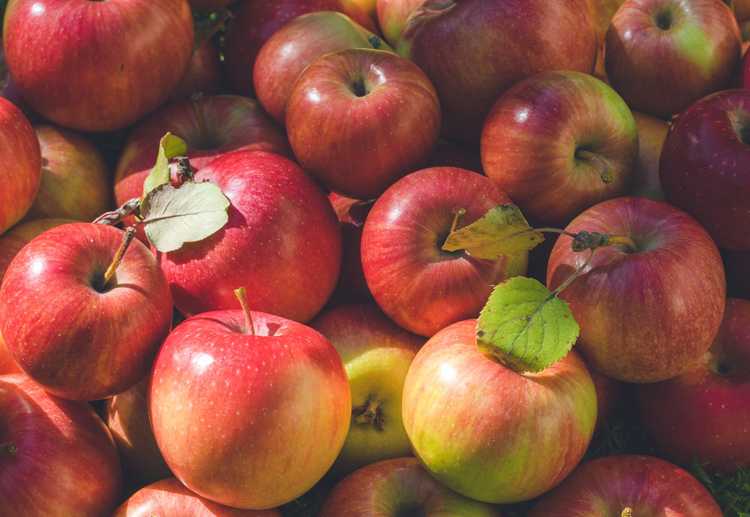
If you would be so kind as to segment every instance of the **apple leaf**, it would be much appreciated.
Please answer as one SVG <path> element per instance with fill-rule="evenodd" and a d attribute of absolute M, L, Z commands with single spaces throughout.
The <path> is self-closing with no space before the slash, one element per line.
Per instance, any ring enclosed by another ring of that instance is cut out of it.
<path fill-rule="evenodd" d="M 481 259 L 496 260 L 503 256 L 511 256 L 529 251 L 545 240 L 542 233 L 531 228 L 518 207 L 512 204 L 505 204 L 491 209 L 484 216 L 472 223 L 450 233 L 443 245 L 442 249 L 449 252 L 461 250 L 465 250 L 473 257 Z"/>
<path fill-rule="evenodd" d="M 228 220 L 228 209 L 230 202 L 217 185 L 209 182 L 187 182 L 177 188 L 168 183 L 158 187 L 147 194 L 141 206 L 141 213 L 146 234 L 150 242 L 161 252 L 171 252 L 180 249 L 185 243 L 200 241 L 212 235 L 224 227 Z"/>
<path fill-rule="evenodd" d="M 535 279 L 523 277 L 514 277 L 496 286 L 483 309 L 477 323 L 477 341 L 480 348 L 492 354 L 507 366 L 517 371 L 528 372 L 535 372 L 543 370 L 564 357 L 571 349 L 577 340 L 580 330 L 567 304 Z"/>
<path fill-rule="evenodd" d="M 143 199 L 152 191 L 160 186 L 170 182 L 170 176 L 169 161 L 173 158 L 183 155 L 187 153 L 187 145 L 184 140 L 170 133 L 166 133 L 160 141 L 156 163 L 152 169 L 144 182 Z"/>

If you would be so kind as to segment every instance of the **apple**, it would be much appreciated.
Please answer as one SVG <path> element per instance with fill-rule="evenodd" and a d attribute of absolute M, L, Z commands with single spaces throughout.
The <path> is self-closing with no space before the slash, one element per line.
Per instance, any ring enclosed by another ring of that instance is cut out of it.
<path fill-rule="evenodd" d="M 360 517 L 385 516 L 428 516 L 499 517 L 500 513 L 492 506 L 465 498 L 451 491 L 433 479 L 415 458 L 406 457 L 382 461 L 369 465 L 356 471 L 338 483 L 325 501 L 320 517 Z"/>
<path fill-rule="evenodd" d="M 4 21 L 4 49 L 10 73 L 22 96 L 38 113 L 58 124 L 69 128 L 90 131 L 111 131 L 130 125 L 165 101 L 187 70 L 194 43 L 193 21 L 187 0 L 161 0 L 157 2 L 133 2 L 129 0 L 87 1 L 55 0 L 14 0 L 8 3 Z"/>
<path fill-rule="evenodd" d="M 11 102 L 24 112 L 30 119 L 33 115 L 28 108 L 28 107 L 21 97 L 20 93 L 18 89 L 10 75 L 6 64 L 4 51 L 0 45 L 0 97 L 3 97 Z"/>
<path fill-rule="evenodd" d="M 484 119 L 499 96 L 516 83 L 536 73 L 549 70 L 574 70 L 588 73 L 592 71 L 597 55 L 597 39 L 587 0 L 567 0 L 563 2 L 551 2 L 547 0 L 426 0 L 410 17 L 398 47 L 399 53 L 412 59 L 431 79 L 439 95 L 444 115 L 445 132 L 451 138 L 473 142 L 478 140 Z"/>
<path fill-rule="evenodd" d="M 352 16 L 355 21 L 372 31 L 376 29 L 368 16 L 358 8 L 352 10 L 350 0 L 276 0 L 271 2 L 266 0 L 244 0 L 237 8 L 226 36 L 225 53 L 225 68 L 229 84 L 235 92 L 245 95 L 251 94 L 253 86 L 253 66 L 259 51 L 264 44 L 273 34 L 298 16 L 317 11 L 338 11 Z"/>
<path fill-rule="evenodd" d="M 440 105 L 434 89 L 423 72 L 411 62 L 386 51 L 366 49 L 351 49 L 323 56 L 304 71 L 297 81 L 287 103 L 286 126 L 291 146 L 301 166 L 332 190 L 360 199 L 375 198 L 400 177 L 411 171 L 430 156 L 440 131 Z"/>
<path fill-rule="evenodd" d="M 590 8 L 592 9 L 595 26 L 600 39 L 603 42 L 613 18 L 616 12 L 625 0 L 590 0 Z"/>
<path fill-rule="evenodd" d="M 750 19 L 750 1 L 746 0 L 735 0 L 733 1 L 736 19 L 740 22 Z"/>
<path fill-rule="evenodd" d="M 297 79 L 306 68 L 324 54 L 352 48 L 381 48 L 391 50 L 380 38 L 358 24 L 342 13 L 331 11 L 321 11 L 303 15 L 295 19 L 276 32 L 260 49 L 253 68 L 253 78 L 256 95 L 267 112 L 283 126 L 285 120 L 286 106 Z"/>
<path fill-rule="evenodd" d="M 29 221 L 18 224 L 6 233 L 0 236 L 0 282 L 1 282 L 9 265 L 18 252 L 35 237 L 52 228 L 65 224 L 75 222 L 67 219 L 36 219 L 38 220 Z"/>
<path fill-rule="evenodd" d="M 119 393 L 106 401 L 105 412 L 105 421 L 113 437 L 119 451 L 128 482 L 135 487 L 139 487 L 173 476 L 162 456 L 155 441 L 148 414 L 148 380 L 145 379 L 126 391 Z"/>
<path fill-rule="evenodd" d="M 229 221 L 223 229 L 201 242 L 187 244 L 177 251 L 160 255 L 160 263 L 172 290 L 176 307 L 184 314 L 189 315 L 212 310 L 240 308 L 232 291 L 238 286 L 245 286 L 252 295 L 251 303 L 253 308 L 303 322 L 312 319 L 325 304 L 335 287 L 339 275 L 341 258 L 341 234 L 333 209 L 321 190 L 296 164 L 276 154 L 244 150 L 226 154 L 212 161 L 194 175 L 197 181 L 207 180 L 216 183 L 230 200 Z"/>
<path fill-rule="evenodd" d="M 626 197 L 603 202 L 587 210 L 574 219 L 565 230 L 573 234 L 583 231 L 599 232 L 632 240 L 632 246 L 612 246 L 598 249 L 589 260 L 590 254 L 572 251 L 572 238 L 564 234 L 558 239 L 551 253 L 547 271 L 547 285 L 554 290 L 581 267 L 584 273 L 559 295 L 568 303 L 581 329 L 577 347 L 593 368 L 610 377 L 626 382 L 641 383 L 662 381 L 686 372 L 709 348 L 719 329 L 725 305 L 726 284 L 724 270 L 718 250 L 706 232 L 693 218 L 668 204 L 644 198 Z"/>
<path fill-rule="evenodd" d="M 6 231 L 25 216 L 33 203 L 39 188 L 41 175 L 41 155 L 38 141 L 31 125 L 19 108 L 5 98 L 0 98 L 0 186 L 0 235 Z"/>
<path fill-rule="evenodd" d="M 463 252 L 444 252 L 441 248 L 460 209 L 467 211 L 460 221 L 462 226 L 470 224 L 498 205 L 510 203 L 510 199 L 486 177 L 468 170 L 446 167 L 433 167 L 412 173 L 395 183 L 376 201 L 365 222 L 361 248 L 363 271 L 370 290 L 381 309 L 400 326 L 414 333 L 428 337 L 451 323 L 478 315 L 494 285 L 512 276 L 523 274 L 526 269 L 528 254 L 492 261 L 476 259 Z"/>
<path fill-rule="evenodd" d="M 27 219 L 57 218 L 90 221 L 110 209 L 112 195 L 110 181 L 110 173 L 102 155 L 90 141 L 74 132 L 48 125 L 41 125 L 34 127 L 41 151 L 41 182 L 37 196 L 27 215 Z"/>
<path fill-rule="evenodd" d="M 632 170 L 638 155 L 638 136 L 634 117 L 621 97 L 605 83 L 590 75 L 571 71 L 556 72 L 552 71 L 535 75 L 517 84 L 498 99 L 487 118 L 482 134 L 481 145 L 482 163 L 486 175 L 509 195 L 528 216 L 544 223 L 565 224 L 582 211 L 598 202 L 624 194 L 632 181 Z"/>
<path fill-rule="evenodd" d="M 721 517 L 722 513 L 718 505 L 705 487 L 685 470 L 655 457 L 630 455 L 618 455 L 598 459 L 585 463 L 557 488 L 543 497 L 529 513 L 529 517 L 598 517 L 605 515 L 639 516 L 643 515 L 681 517 Z"/>
<path fill-rule="evenodd" d="M 721 330 L 708 353 L 704 355 L 691 371 L 662 383 L 640 386 L 638 390 L 642 424 L 655 440 L 661 452 L 681 464 L 691 464 L 694 460 L 713 469 L 730 473 L 750 465 L 750 417 L 746 410 L 750 394 L 750 300 L 728 299 Z"/>
<path fill-rule="evenodd" d="M 307 326 L 275 315 L 250 311 L 243 302 L 243 310 L 212 311 L 189 318 L 174 329 L 162 346 L 153 367 L 149 396 L 150 417 L 157 443 L 169 467 L 180 481 L 200 496 L 225 505 L 245 509 L 270 509 L 289 502 L 312 488 L 330 468 L 343 446 L 349 427 L 351 398 L 345 370 L 336 350 L 321 334 Z"/>
<path fill-rule="evenodd" d="M 623 401 L 625 393 L 625 384 L 608 377 L 589 367 L 589 372 L 593 381 L 597 397 L 597 418 L 595 428 L 599 432 L 620 406 Z"/>
<path fill-rule="evenodd" d="M 10 516 L 32 515 L 56 517 L 108 515 L 116 506 L 120 494 L 121 474 L 115 446 L 105 426 L 88 404 L 64 400 L 49 394 L 23 374 L 0 376 L 0 498 L 3 514 Z"/>
<path fill-rule="evenodd" d="M 348 472 L 377 461 L 409 455 L 411 447 L 402 423 L 401 408 L 403 385 L 409 366 L 424 340 L 396 326 L 373 304 L 345 305 L 324 311 L 310 325 L 328 339 L 340 355 L 349 380 L 352 401 L 351 412 L 351 426 L 343 448 L 337 460 L 336 471 Z"/>
<path fill-rule="evenodd" d="M 25 373 L 51 393 L 63 398 L 77 400 L 97 400 L 124 391 L 146 375 L 158 348 L 170 328 L 172 316 L 171 298 L 168 285 L 154 256 L 140 241 L 131 242 L 118 264 L 116 255 L 123 244 L 123 231 L 110 226 L 87 223 L 74 223 L 53 228 L 36 237 L 17 254 L 6 271 L 0 290 L 0 330 L 14 359 Z M 105 271 L 116 265 L 116 271 L 107 282 Z"/>
<path fill-rule="evenodd" d="M 342 238 L 342 253 L 341 270 L 337 286 L 331 300 L 347 302 L 372 300 L 362 269 L 361 252 L 361 239 L 364 223 L 367 215 L 372 206 L 372 202 L 358 200 L 334 193 L 330 193 L 328 197 L 340 223 Z"/>
<path fill-rule="evenodd" d="M 667 201 L 690 213 L 705 227 L 720 247 L 735 250 L 750 250 L 750 234 L 745 230 L 750 224 L 750 209 L 746 201 L 750 195 L 750 170 L 743 165 L 750 157 L 750 90 L 729 90 L 706 97 L 681 114 L 671 128 L 664 145 L 660 160 L 660 177 Z"/>
<path fill-rule="evenodd" d="M 189 99 L 193 95 L 202 94 L 209 95 L 219 93 L 222 88 L 223 73 L 219 49 L 212 39 L 208 38 L 203 41 L 193 51 L 187 70 L 179 83 L 170 96 L 171 100 Z"/>
<path fill-rule="evenodd" d="M 738 26 L 731 10 L 724 2 L 713 0 L 626 0 L 615 14 L 607 34 L 605 66 L 610 84 L 619 92 L 632 109 L 664 118 L 679 113 L 703 96 L 728 86 L 741 54 L 741 40 Z"/>
<path fill-rule="evenodd" d="M 659 172 L 659 162 L 661 154 L 670 126 L 666 121 L 645 114 L 634 112 L 634 116 L 638 130 L 639 154 L 633 173 L 634 179 L 632 194 L 638 196 L 662 201 L 665 197 L 661 187 Z"/>
<path fill-rule="evenodd" d="M 569 474 L 583 457 L 593 434 L 597 412 L 596 391 L 585 364 L 574 351 L 542 372 L 523 374 L 509 369 L 476 345 L 476 320 L 465 320 L 446 327 L 428 340 L 411 363 L 405 382 L 403 396 L 403 422 L 416 455 L 435 478 L 449 488 L 467 497 L 489 503 L 511 503 L 532 499 L 551 489 Z"/>
<path fill-rule="evenodd" d="M 343 0 L 344 8 L 344 12 L 351 13 L 349 14 L 356 13 L 361 16 L 366 15 L 372 23 L 373 27 L 377 27 L 377 17 L 376 8 L 377 0 Z"/>
<path fill-rule="evenodd" d="M 0 336 L 0 375 L 18 373 L 22 373 L 22 371 L 15 362 L 9 352 L 1 334 Z"/>
<path fill-rule="evenodd" d="M 728 289 L 733 296 L 750 299 L 750 252 L 725 252 L 725 266 L 726 268 Z"/>
<path fill-rule="evenodd" d="M 186 488 L 174 478 L 158 481 L 141 489 L 134 494 L 118 508 L 112 517 L 144 517 L 157 515 L 161 517 L 181 517 L 187 515 L 198 517 L 281 517 L 280 512 L 273 510 L 261 511 L 236 509 L 223 506 L 200 497 Z"/>
<path fill-rule="evenodd" d="M 403 32 L 410 16 L 425 0 L 377 0 L 376 10 L 379 24 L 384 36 L 389 43 L 395 47 L 397 47 Z"/>

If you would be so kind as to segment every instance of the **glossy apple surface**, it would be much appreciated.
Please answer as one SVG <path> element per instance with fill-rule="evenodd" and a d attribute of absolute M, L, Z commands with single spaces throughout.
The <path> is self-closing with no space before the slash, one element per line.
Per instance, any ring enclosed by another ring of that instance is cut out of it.
<path fill-rule="evenodd" d="M 86 403 L 63 400 L 50 395 L 24 375 L 0 375 L 0 471 L 0 496 L 3 514 L 18 516 L 68 517 L 74 515 L 82 517 L 108 515 L 116 506 L 120 493 L 121 475 L 117 452 L 109 432 L 90 406 Z"/>
<path fill-rule="evenodd" d="M 334 193 L 330 193 L 328 197 L 339 220 L 342 237 L 342 256 L 341 271 L 336 289 L 332 297 L 334 302 L 356 302 L 368 301 L 372 299 L 362 270 L 361 251 L 361 237 L 366 217 L 373 204 L 373 201 L 362 201 Z"/>
<path fill-rule="evenodd" d="M 530 513 L 528 517 L 599 517 L 603 515 L 622 516 L 630 515 L 635 516 L 645 515 L 657 517 L 721 517 L 722 513 L 719 507 L 705 487 L 685 470 L 655 457 L 622 455 L 602 458 L 583 464 L 559 487 L 543 497 Z"/>
<path fill-rule="evenodd" d="M 485 173 L 531 218 L 549 224 L 565 224 L 582 211 L 598 202 L 624 194 L 632 182 L 632 170 L 638 154 L 638 140 L 636 124 L 630 109 L 613 89 L 593 76 L 577 72 L 545 72 L 531 77 L 519 83 L 500 97 L 487 117 L 482 134 L 481 145 L 482 162 Z"/>
<path fill-rule="evenodd" d="M 407 374 L 403 396 L 403 422 L 415 453 L 434 477 L 448 487 L 469 498 L 492 503 L 511 503 L 532 499 L 554 487 L 572 471 L 581 459 L 591 439 L 597 415 L 596 394 L 593 383 L 585 365 L 575 352 L 539 373 L 521 374 L 511 370 L 480 350 L 476 342 L 476 320 L 466 320 L 451 325 L 434 335 L 417 354 Z"/>
<path fill-rule="evenodd" d="M 48 391 L 61 397 L 76 400 L 95 400 L 108 397 L 127 389 L 146 376 L 158 348 L 171 327 L 172 309 L 169 287 L 154 256 L 140 241 L 132 241 L 109 284 L 103 285 L 104 273 L 112 261 L 123 240 L 123 232 L 115 227 L 86 223 L 74 223 L 53 228 L 36 237 L 17 254 L 6 271 L 0 290 L 0 330 L 14 359 L 25 372 Z"/>
<path fill-rule="evenodd" d="M 157 443 L 167 463 L 178 479 L 198 495 L 225 505 L 245 509 L 269 509 L 288 502 L 308 491 L 329 469 L 342 448 L 349 427 L 351 400 L 346 374 L 337 352 L 323 336 L 309 327 L 280 317 L 258 312 L 251 313 L 253 329 L 249 329 L 242 311 L 214 311 L 189 318 L 174 329 L 160 350 L 153 368 L 149 397 L 150 416 Z"/>
<path fill-rule="evenodd" d="M 361 305 L 344 305 L 323 312 L 310 324 L 329 340 L 341 357 L 348 377 L 352 395 L 351 424 L 347 438 L 336 465 L 338 471 L 348 472 L 377 461 L 409 455 L 411 447 L 402 423 L 401 414 L 403 384 L 410 364 L 425 339 L 405 331 L 394 324 L 373 304 Z"/>
<path fill-rule="evenodd" d="M 194 49 L 187 69 L 177 86 L 172 92 L 170 100 L 188 99 L 194 95 L 210 95 L 219 93 L 222 89 L 223 72 L 219 49 L 212 39 L 208 37 L 198 47 Z"/>
<path fill-rule="evenodd" d="M 659 163 L 662 151 L 670 126 L 668 122 L 645 114 L 635 112 L 634 115 L 638 131 L 639 155 L 634 170 L 634 181 L 632 187 L 632 195 L 663 201 L 664 197 L 659 174 Z"/>
<path fill-rule="evenodd" d="M 690 213 L 705 227 L 720 247 L 736 250 L 750 250 L 750 232 L 745 231 L 750 225 L 750 207 L 747 202 L 750 192 L 750 170 L 744 165 L 750 157 L 750 90 L 728 90 L 702 99 L 680 115 L 667 136 L 660 160 L 660 177 L 667 201 Z"/>
<path fill-rule="evenodd" d="M 363 232 L 361 249 L 363 270 L 370 290 L 381 309 L 400 326 L 414 333 L 428 337 L 451 323 L 478 315 L 494 285 L 509 277 L 525 273 L 528 254 L 492 261 L 476 259 L 463 252 L 446 253 L 440 249 L 448 235 L 457 212 L 463 208 L 467 212 L 461 219 L 461 226 L 470 224 L 498 205 L 511 202 L 508 196 L 482 175 L 463 169 L 444 167 L 434 167 L 412 173 L 395 183 L 378 199 L 368 215 Z"/>
<path fill-rule="evenodd" d="M 724 2 L 713 0 L 627 0 L 615 14 L 607 34 L 606 43 L 606 71 L 610 83 L 623 97 L 632 109 L 664 118 L 679 113 L 703 96 L 727 87 L 741 55 L 741 40 L 738 26 L 731 10 Z"/>
<path fill-rule="evenodd" d="M 324 56 L 308 67 L 297 80 L 287 105 L 286 126 L 291 146 L 302 167 L 332 190 L 361 199 L 375 198 L 400 177 L 409 172 L 428 158 L 436 142 L 440 129 L 440 106 L 435 90 L 423 72 L 411 62 L 390 52 L 378 50 L 351 49 Z"/>
<path fill-rule="evenodd" d="M 166 100 L 186 71 L 193 48 L 193 21 L 187 0 L 119 0 L 97 1 L 67 0 L 15 0 L 9 3 L 4 22 L 4 45 L 8 67 L 23 98 L 40 114 L 58 124 L 69 128 L 90 131 L 110 131 L 128 126 Z"/>
<path fill-rule="evenodd" d="M 665 380 L 685 372 L 708 350 L 719 328 L 725 304 L 726 285 L 723 265 L 717 248 L 704 229 L 689 215 L 665 203 L 642 198 L 626 197 L 603 202 L 585 211 L 571 222 L 565 230 L 572 233 L 586 231 L 628 237 L 634 241 L 635 248 L 612 246 L 597 250 L 585 272 L 559 295 L 568 303 L 581 330 L 577 348 L 596 370 L 621 381 L 641 383 Z M 589 252 L 573 252 L 571 237 L 561 236 L 552 251 L 547 270 L 547 285 L 554 290 L 589 259 Z"/>
<path fill-rule="evenodd" d="M 356 471 L 337 484 L 327 499 L 319 517 L 384 517 L 406 515 L 424 516 L 499 517 L 499 512 L 489 505 L 465 498 L 443 486 L 431 477 L 416 458 L 404 457 L 371 464 Z"/>
<path fill-rule="evenodd" d="M 425 0 L 377 0 L 377 12 L 379 25 L 384 36 L 390 44 L 396 47 L 407 24 L 409 17 Z"/>

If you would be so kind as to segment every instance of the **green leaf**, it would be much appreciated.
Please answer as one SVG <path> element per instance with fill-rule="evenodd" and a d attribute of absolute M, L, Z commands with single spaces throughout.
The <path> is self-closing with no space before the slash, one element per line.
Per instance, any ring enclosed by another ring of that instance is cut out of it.
<path fill-rule="evenodd" d="M 442 249 L 449 252 L 461 250 L 467 251 L 471 256 L 481 259 L 496 260 L 503 256 L 510 256 L 529 251 L 544 241 L 544 237 L 542 233 L 531 228 L 518 207 L 512 204 L 505 204 L 491 209 L 482 217 L 476 221 L 451 233 L 443 244 Z"/>
<path fill-rule="evenodd" d="M 187 143 L 179 137 L 167 132 L 160 141 L 156 163 L 152 169 L 144 182 L 143 199 L 153 190 L 164 184 L 168 184 L 170 181 L 169 161 L 173 158 L 183 155 L 187 153 Z"/>
<path fill-rule="evenodd" d="M 534 372 L 543 370 L 564 357 L 571 349 L 578 337 L 580 329 L 567 304 L 556 296 L 537 280 L 524 277 L 514 277 L 496 286 L 481 313 L 477 325 L 477 341 L 481 348 L 497 357 L 507 366 L 517 371 Z"/>
<path fill-rule="evenodd" d="M 228 220 L 228 209 L 230 202 L 217 185 L 209 182 L 198 183 L 188 181 L 178 188 L 165 184 L 148 193 L 140 207 L 146 234 L 150 242 L 161 252 L 170 252 L 178 250 L 186 243 L 200 241 L 212 235 L 224 227 Z"/>

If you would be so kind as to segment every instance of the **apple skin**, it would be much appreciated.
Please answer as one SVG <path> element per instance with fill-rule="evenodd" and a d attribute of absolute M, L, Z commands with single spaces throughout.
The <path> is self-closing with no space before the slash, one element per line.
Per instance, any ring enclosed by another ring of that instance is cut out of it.
<path fill-rule="evenodd" d="M 160 105 L 177 85 L 187 69 L 194 43 L 193 21 L 187 0 L 114 0 L 95 2 L 75 0 L 14 0 L 8 3 L 4 21 L 4 46 L 9 70 L 24 99 L 40 114 L 58 124 L 69 128 L 90 131 L 110 131 L 126 127 Z"/>
<path fill-rule="evenodd" d="M 22 373 L 22 371 L 15 362 L 7 349 L 5 342 L 0 334 L 0 375 L 19 373 Z"/>
<path fill-rule="evenodd" d="M 212 39 L 208 37 L 198 47 L 194 49 L 187 70 L 179 83 L 170 96 L 170 101 L 187 99 L 196 94 L 212 95 L 220 92 L 222 88 L 223 72 L 219 49 Z"/>
<path fill-rule="evenodd" d="M 729 299 L 720 331 L 711 348 L 694 369 L 678 377 L 657 384 L 640 386 L 638 390 L 642 424 L 654 439 L 660 450 L 668 458 L 686 466 L 696 460 L 712 469 L 731 473 L 738 469 L 750 466 L 750 419 L 746 410 L 750 394 L 750 300 Z"/>
<path fill-rule="evenodd" d="M 9 265 L 21 249 L 33 239 L 44 232 L 52 228 L 76 221 L 65 219 L 38 219 L 31 221 L 23 222 L 15 226 L 0 237 L 0 282 L 1 282 Z"/>
<path fill-rule="evenodd" d="M 662 150 L 670 127 L 668 122 L 645 114 L 634 112 L 634 116 L 638 130 L 639 154 L 634 170 L 634 180 L 632 190 L 632 195 L 658 200 L 664 200 L 664 196 L 659 175 L 659 163 Z"/>
<path fill-rule="evenodd" d="M 441 119 L 439 102 L 435 90 L 427 77 L 415 64 L 388 51 L 365 49 L 350 49 L 321 57 L 306 69 L 297 81 L 287 103 L 286 126 L 291 146 L 301 166 L 332 190 L 360 199 L 375 198 L 400 177 L 413 170 L 430 156 L 439 135 Z"/>
<path fill-rule="evenodd" d="M 322 11 L 303 15 L 295 19 L 275 33 L 261 48 L 254 65 L 253 77 L 255 90 L 258 99 L 269 114 L 278 122 L 283 125 L 285 120 L 286 106 L 297 79 L 306 68 L 320 57 L 326 54 L 352 48 L 390 49 L 384 41 L 343 14 L 332 11 Z"/>
<path fill-rule="evenodd" d="M 574 351 L 540 373 L 519 374 L 482 352 L 476 344 L 476 320 L 466 320 L 451 325 L 434 335 L 417 354 L 406 377 L 403 396 L 403 422 L 416 455 L 437 480 L 464 496 L 487 503 L 512 503 L 532 499 L 554 487 L 575 468 L 589 445 L 594 429 L 597 412 L 596 392 L 586 366 Z"/>
<path fill-rule="evenodd" d="M 0 236 L 24 217 L 32 205 L 39 188 L 41 176 L 41 156 L 39 144 L 33 129 L 25 115 L 12 103 L 4 98 L 0 98 L 0 183 L 2 187 L 0 191 Z"/>
<path fill-rule="evenodd" d="M 474 142 L 478 140 L 484 119 L 499 96 L 516 83 L 536 73 L 549 70 L 571 70 L 589 73 L 593 70 L 598 48 L 596 35 L 587 0 L 568 0 L 564 2 L 550 2 L 546 0 L 428 0 L 409 17 L 410 29 L 404 32 L 398 47 L 399 53 L 413 60 L 428 75 L 438 92 L 444 116 L 444 133 L 452 139 Z"/>
<path fill-rule="evenodd" d="M 632 170 L 638 154 L 638 135 L 634 117 L 623 100 L 611 87 L 590 75 L 571 71 L 553 71 L 535 75 L 517 84 L 498 99 L 485 122 L 481 142 L 482 163 L 485 173 L 514 200 L 527 216 L 544 223 L 564 225 L 582 211 L 598 202 L 624 194 L 632 182 Z M 581 152 L 590 153 L 594 156 L 582 156 Z"/>
<path fill-rule="evenodd" d="M 214 311 L 189 318 L 174 329 L 159 351 L 152 373 L 149 398 L 150 417 L 157 443 L 167 463 L 178 479 L 198 495 L 225 505 L 245 509 L 270 509 L 286 503 L 308 491 L 329 469 L 343 446 L 349 427 L 351 399 L 346 373 L 336 350 L 321 334 L 305 325 L 259 311 L 251 314 L 255 335 L 247 332 L 242 311 Z"/>
<path fill-rule="evenodd" d="M 373 304 L 340 306 L 323 312 L 310 325 L 325 336 L 337 350 L 343 362 L 349 381 L 352 396 L 351 423 L 348 436 L 334 468 L 337 472 L 348 472 L 377 461 L 409 455 L 412 449 L 401 420 L 401 405 L 404 380 L 412 360 L 425 340 L 400 328 L 393 323 Z M 368 407 L 372 410 L 371 416 L 363 414 Z"/>
<path fill-rule="evenodd" d="M 494 285 L 512 276 L 525 273 L 529 254 L 493 261 L 474 259 L 464 252 L 444 253 L 441 247 L 450 230 L 456 212 L 462 208 L 466 210 L 460 226 L 470 224 L 498 205 L 512 201 L 486 177 L 468 170 L 446 167 L 433 167 L 412 173 L 395 183 L 378 199 L 367 217 L 362 236 L 362 266 L 369 289 L 382 310 L 401 327 L 414 333 L 428 337 L 451 323 L 478 315 Z"/>
<path fill-rule="evenodd" d="M 667 201 L 693 215 L 708 231 L 720 247 L 732 250 L 750 250 L 750 234 L 746 230 L 750 224 L 750 210 L 746 201 L 750 195 L 750 170 L 745 167 L 746 160 L 750 159 L 750 90 L 729 90 L 706 97 L 681 114 L 671 128 L 664 145 L 660 161 L 660 177 Z"/>
<path fill-rule="evenodd" d="M 125 254 L 109 289 L 105 290 L 99 284 L 123 239 L 123 232 L 115 227 L 86 223 L 74 223 L 53 228 L 36 237 L 17 254 L 6 271 L 0 290 L 0 330 L 13 357 L 24 372 L 50 392 L 63 398 L 77 400 L 97 400 L 122 392 L 145 377 L 158 348 L 171 327 L 172 309 L 169 287 L 155 258 L 145 246 L 137 240 L 132 242 Z"/>
<path fill-rule="evenodd" d="M 27 219 L 59 218 L 86 221 L 91 221 L 111 208 L 112 200 L 111 176 L 103 157 L 95 146 L 85 138 L 71 131 L 47 125 L 39 125 L 34 128 L 40 145 L 42 162 L 40 187 L 34 203 L 27 215 Z"/>
<path fill-rule="evenodd" d="M 362 201 L 332 192 L 328 197 L 340 223 L 342 238 L 342 254 L 341 271 L 336 289 L 332 297 L 332 301 L 339 302 L 354 302 L 371 301 L 372 297 L 367 286 L 362 268 L 361 253 L 361 237 L 366 217 L 374 202 L 369 201 Z"/>
<path fill-rule="evenodd" d="M 586 272 L 560 294 L 569 305 L 581 329 L 577 347 L 593 368 L 614 379 L 635 383 L 659 382 L 686 372 L 709 348 L 719 329 L 725 305 L 726 285 L 723 265 L 717 248 L 706 232 L 693 218 L 668 204 L 643 198 L 625 197 L 603 202 L 583 212 L 567 226 L 566 231 L 576 233 L 584 230 L 628 237 L 635 241 L 637 249 L 634 253 L 616 245 L 596 250 Z M 589 253 L 576 253 L 572 249 L 570 236 L 560 236 L 551 252 L 547 272 L 547 285 L 553 290 L 588 260 Z"/>
<path fill-rule="evenodd" d="M 121 473 L 116 449 L 106 427 L 88 404 L 60 399 L 50 395 L 24 375 L 0 375 L 0 444 L 12 443 L 17 449 L 11 456 L 5 449 L 0 454 L 0 498 L 3 502 L 2 511 L 4 515 L 51 517 L 86 516 L 96 517 L 109 514 L 117 504 L 121 488 Z"/>
<path fill-rule="evenodd" d="M 377 0 L 376 6 L 379 25 L 387 41 L 394 47 L 398 46 L 402 34 L 410 15 L 425 1 L 423 0 Z"/>
<path fill-rule="evenodd" d="M 699 99 L 728 85 L 741 55 L 741 40 L 738 25 L 730 8 L 723 2 L 711 0 L 627 0 L 615 14 L 607 34 L 605 66 L 610 84 L 619 92 L 632 109 L 663 118 L 679 113 Z M 665 80 L 670 87 L 664 88 Z M 660 23 L 668 28 L 662 29 Z"/>
<path fill-rule="evenodd" d="M 371 464 L 356 471 L 337 484 L 326 500 L 319 517 L 386 517 L 402 515 L 481 517 L 500 517 L 499 511 L 489 505 L 465 498 L 444 487 L 429 475 L 416 458 L 404 457 Z"/>

